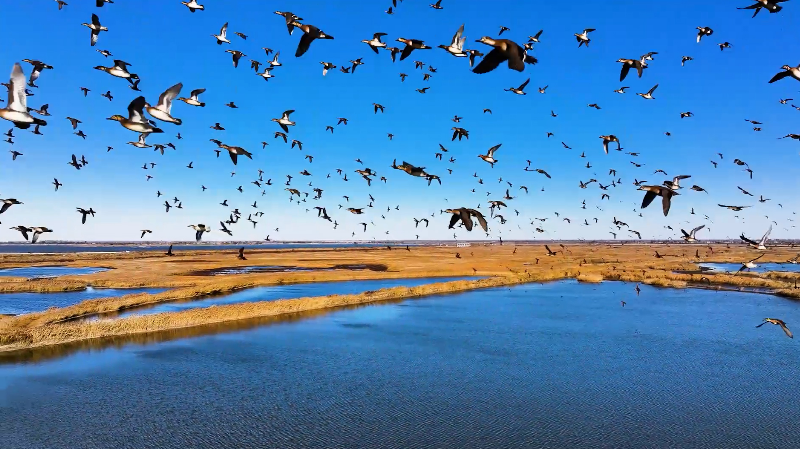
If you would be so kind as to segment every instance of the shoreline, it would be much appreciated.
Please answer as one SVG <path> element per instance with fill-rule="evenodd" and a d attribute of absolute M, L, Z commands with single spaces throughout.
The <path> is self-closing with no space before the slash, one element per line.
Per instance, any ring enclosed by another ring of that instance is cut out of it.
<path fill-rule="evenodd" d="M 90 253 L 65 253 L 58 255 L 71 265 L 102 264 L 113 270 L 93 274 L 42 279 L 0 278 L 0 292 L 25 291 L 54 292 L 72 289 L 155 287 L 171 289 L 157 294 L 137 294 L 89 300 L 67 307 L 9 317 L 0 317 L 0 353 L 5 358 L 21 353 L 96 340 L 124 340 L 131 337 L 261 319 L 276 321 L 282 317 L 311 313 L 323 313 L 341 308 L 528 283 L 575 279 L 580 282 L 624 281 L 669 288 L 704 288 L 772 294 L 795 299 L 800 298 L 800 289 L 796 288 L 800 273 L 782 272 L 732 274 L 728 273 L 690 272 L 698 269 L 694 257 L 696 250 L 705 249 L 705 245 L 636 246 L 584 245 L 559 246 L 559 255 L 547 258 L 542 247 L 505 245 L 466 247 L 415 247 L 411 250 L 378 248 L 280 249 L 245 252 L 248 260 L 239 262 L 232 253 L 200 251 L 181 253 L 171 258 L 139 252 L 129 257 L 95 257 Z M 351 280 L 452 277 L 479 276 L 483 279 L 433 283 L 413 288 L 395 287 L 351 295 L 334 295 L 242 303 L 123 318 L 103 318 L 102 315 L 144 306 L 182 300 L 194 300 L 256 287 Z M 197 271 L 223 268 L 268 265 L 315 267 L 367 265 L 386 265 L 386 271 L 331 269 L 283 272 L 228 274 L 213 276 L 196 276 Z M 753 252 L 741 247 L 715 249 L 707 255 L 722 263 L 749 259 Z M 763 262 L 786 260 L 793 249 L 771 251 Z M 48 255 L 27 255 L 27 264 L 47 263 Z M 690 250 L 690 256 L 674 254 L 658 259 L 652 257 L 655 249 L 664 254 Z M 90 316 L 100 316 L 96 321 L 76 321 Z M 0 258 L 0 268 L 8 263 Z M 690 270 L 684 274 L 675 270 Z"/>

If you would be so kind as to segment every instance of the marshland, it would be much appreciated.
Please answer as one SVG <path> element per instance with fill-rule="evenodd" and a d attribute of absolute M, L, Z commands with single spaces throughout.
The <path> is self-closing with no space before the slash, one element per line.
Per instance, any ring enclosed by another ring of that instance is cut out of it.
<path fill-rule="evenodd" d="M 800 298 L 800 274 L 788 272 L 750 273 L 730 273 L 699 269 L 705 263 L 739 263 L 751 259 L 754 251 L 739 246 L 715 245 L 607 245 L 554 245 L 555 256 L 549 256 L 542 245 L 474 245 L 466 248 L 389 246 L 378 248 L 342 249 L 249 250 L 245 252 L 246 260 L 238 260 L 236 251 L 184 251 L 168 257 L 163 253 L 143 252 L 118 255 L 75 254 L 0 255 L 0 269 L 23 266 L 104 267 L 105 272 L 50 278 L 0 277 L 0 292 L 52 295 L 102 288 L 115 289 L 116 296 L 91 299 L 74 304 L 0 319 L 0 352 L 9 353 L 96 339 L 100 340 L 229 322 L 336 309 L 341 307 L 503 286 L 571 279 L 583 282 L 623 281 L 670 288 L 738 289 L 764 292 L 791 298 Z M 288 299 L 274 296 L 260 302 L 257 292 L 243 303 L 225 303 L 223 296 L 262 287 L 391 279 L 422 279 L 426 283 L 409 288 L 400 282 L 393 287 L 350 292 L 343 295 L 326 294 L 326 288 L 317 289 L 313 297 L 304 297 L 302 287 Z M 763 263 L 781 263 L 793 257 L 794 247 L 776 247 L 762 259 Z M 190 304 L 171 312 L 138 314 L 136 310 L 168 303 Z M 236 271 L 236 267 L 260 267 L 286 267 L 275 271 Z M 157 293 L 125 293 L 125 289 L 162 289 Z M 203 302 L 214 296 L 223 297 L 222 303 L 205 306 Z M 220 269 L 228 270 L 231 274 L 207 275 Z M 190 307 L 196 300 L 201 306 Z"/>

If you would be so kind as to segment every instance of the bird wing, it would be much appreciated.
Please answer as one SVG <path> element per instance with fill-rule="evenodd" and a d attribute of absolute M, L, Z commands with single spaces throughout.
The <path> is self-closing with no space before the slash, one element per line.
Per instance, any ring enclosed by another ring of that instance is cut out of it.
<path fill-rule="evenodd" d="M 651 88 L 648 92 L 648 94 L 652 95 L 657 88 L 658 88 L 659 84 L 657 84 Z"/>
<path fill-rule="evenodd" d="M 400 58 L 401 61 L 405 59 L 410 55 L 413 50 L 413 48 L 412 46 L 407 44 L 403 50 Z"/>
<path fill-rule="evenodd" d="M 790 75 L 790 71 L 782 71 L 775 75 L 770 79 L 769 83 L 772 83 L 782 79 Z"/>
<path fill-rule="evenodd" d="M 740 239 L 748 244 L 757 245 L 757 242 L 756 242 L 745 237 L 743 233 L 741 236 L 740 234 Z"/>
<path fill-rule="evenodd" d="M 471 231 L 473 227 L 473 222 L 470 216 L 470 214 L 468 210 L 462 208 L 462 209 L 459 210 L 460 218 L 467 231 Z"/>
<path fill-rule="evenodd" d="M 658 196 L 657 193 L 648 190 L 645 195 L 642 202 L 641 207 L 642 209 L 645 208 L 651 204 L 654 199 Z"/>
<path fill-rule="evenodd" d="M 229 151 L 229 155 L 234 165 L 237 165 L 237 161 L 238 157 L 236 153 Z"/>
<path fill-rule="evenodd" d="M 459 213 L 453 213 L 451 217 L 450 223 L 448 227 L 450 230 L 461 218 L 461 217 Z"/>
<path fill-rule="evenodd" d="M 182 88 L 182 83 L 177 83 L 162 93 L 159 98 L 157 108 L 169 114 L 170 114 L 173 100 L 175 99 L 180 92 Z"/>
<path fill-rule="evenodd" d="M 228 22 L 226 22 L 222 27 L 220 31 L 220 37 L 225 38 L 228 26 Z"/>
<path fill-rule="evenodd" d="M 480 63 L 473 69 L 473 73 L 482 74 L 490 72 L 499 66 L 499 64 L 503 62 L 508 59 L 506 55 L 501 51 L 495 48 L 483 57 Z"/>
<path fill-rule="evenodd" d="M 489 157 L 493 157 L 494 152 L 500 148 L 502 144 L 499 144 L 492 147 L 488 150 L 487 154 Z"/>
<path fill-rule="evenodd" d="M 34 232 L 31 239 L 31 243 L 36 243 L 40 234 L 35 232 Z M 26 236 L 26 240 L 27 238 L 25 232 L 23 232 L 23 236 Z"/>
<path fill-rule="evenodd" d="M 146 102 L 145 98 L 142 95 L 132 100 L 128 107 L 129 119 L 130 121 L 140 123 L 147 123 L 143 113 L 143 109 Z"/>
<path fill-rule="evenodd" d="M 763 236 L 760 243 L 763 245 L 764 244 L 765 244 L 768 238 L 771 233 L 772 229 L 772 225 L 771 224 L 768 230 Z"/>
<path fill-rule="evenodd" d="M 693 235 L 698 231 L 704 228 L 706 226 L 704 225 L 700 225 L 692 230 L 692 233 Z"/>
<path fill-rule="evenodd" d="M 793 334 L 792 333 L 785 324 L 781 322 L 780 324 L 779 324 L 785 333 L 789 338 L 793 338 Z"/>
<path fill-rule="evenodd" d="M 762 253 L 762 254 L 755 258 L 748 261 L 748 263 L 754 262 L 754 261 L 758 260 L 764 256 L 765 254 Z"/>
<path fill-rule="evenodd" d="M 518 90 L 522 91 L 528 84 L 530 82 L 530 78 L 529 77 L 526 81 L 519 86 Z"/>
<path fill-rule="evenodd" d="M 460 41 L 461 41 L 461 37 L 463 33 L 464 29 L 464 24 L 462 24 L 455 34 L 452 40 L 451 45 L 454 46 L 458 46 Z"/>
<path fill-rule="evenodd" d="M 206 91 L 205 87 L 200 89 L 196 89 L 190 92 L 190 96 L 195 98 Z"/>
<path fill-rule="evenodd" d="M 686 237 L 690 237 L 690 234 L 685 231 L 686 230 L 681 229 L 682 234 Z"/>
<path fill-rule="evenodd" d="M 10 80 L 11 87 L 8 91 L 8 104 L 7 108 L 14 111 L 27 113 L 27 106 L 25 90 L 25 79 L 23 71 L 19 63 L 15 63 L 11 71 Z"/>
<path fill-rule="evenodd" d="M 310 46 L 310 45 L 314 39 L 310 34 L 304 33 L 299 42 L 295 55 L 297 57 L 299 57 L 306 53 Z"/>
<path fill-rule="evenodd" d="M 473 209 L 474 210 L 470 210 L 470 214 L 476 217 L 480 225 L 484 230 L 484 231 L 488 231 L 488 226 L 486 221 L 483 215 L 479 212 Z"/>
<path fill-rule="evenodd" d="M 627 63 L 623 63 L 622 68 L 620 74 L 620 81 L 623 81 L 627 76 L 630 69 L 630 67 Z"/>
<path fill-rule="evenodd" d="M 663 195 L 662 196 L 662 207 L 664 215 L 665 216 L 667 216 L 670 209 L 671 203 L 671 199 L 672 195 L 671 192 Z"/>

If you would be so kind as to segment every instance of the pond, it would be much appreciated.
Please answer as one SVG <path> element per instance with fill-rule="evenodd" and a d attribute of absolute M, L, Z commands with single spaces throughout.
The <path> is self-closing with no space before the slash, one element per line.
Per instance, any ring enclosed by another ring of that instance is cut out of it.
<path fill-rule="evenodd" d="M 565 282 L 491 289 L 335 311 L 313 318 L 154 344 L 127 344 L 42 362 L 0 365 L 0 420 L 5 448 L 42 447 L 94 448 L 191 447 L 291 448 L 378 447 L 401 448 L 456 447 L 483 448 L 800 448 L 800 422 L 795 418 L 800 396 L 800 342 L 787 338 L 778 326 L 755 327 L 765 317 L 778 317 L 800 330 L 800 303 L 771 296 L 729 292 L 660 289 L 643 285 L 638 298 L 631 283 L 584 284 Z"/>
<path fill-rule="evenodd" d="M 109 268 L 95 267 L 76 267 L 54 266 L 33 266 L 31 267 L 24 267 L 0 269 L 0 276 L 5 277 L 43 278 L 51 277 L 92 274 L 107 271 Z"/>
<path fill-rule="evenodd" d="M 103 288 L 89 288 L 80 291 L 40 293 L 36 292 L 6 293 L 0 293 L 0 315 L 7 314 L 15 315 L 46 310 L 51 307 L 66 307 L 90 299 L 121 296 L 130 294 L 143 293 L 155 294 L 167 290 L 162 288 L 115 289 Z"/>

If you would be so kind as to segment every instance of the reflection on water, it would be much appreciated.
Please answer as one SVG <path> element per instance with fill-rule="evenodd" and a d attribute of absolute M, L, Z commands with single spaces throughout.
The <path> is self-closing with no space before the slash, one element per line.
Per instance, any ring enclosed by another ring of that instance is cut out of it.
<path fill-rule="evenodd" d="M 659 289 L 643 285 L 639 298 L 630 283 L 556 283 L 486 290 L 323 313 L 297 321 L 278 321 L 266 326 L 247 325 L 238 331 L 171 341 L 169 336 L 106 350 L 78 353 L 58 360 L 0 366 L 0 420 L 4 448 L 41 447 L 157 447 L 174 448 L 195 447 L 294 448 L 371 447 L 406 448 L 453 447 L 488 448 L 800 448 L 800 424 L 795 418 L 800 389 L 798 342 L 785 337 L 777 326 L 753 327 L 766 316 L 783 318 L 790 325 L 800 322 L 800 304 L 779 298 L 730 292 Z"/>
<path fill-rule="evenodd" d="M 477 279 L 468 277 L 439 277 L 431 278 L 385 279 L 345 281 L 306 283 L 251 288 L 224 295 L 210 297 L 198 300 L 180 301 L 150 305 L 115 314 L 107 314 L 102 317 L 125 317 L 135 315 L 145 315 L 208 307 L 215 305 L 224 305 L 240 303 L 330 295 L 341 295 L 356 294 L 366 291 L 402 286 L 409 287 L 414 287 L 426 284 L 446 282 L 467 279 Z"/>
<path fill-rule="evenodd" d="M 756 262 L 757 267 L 748 271 L 759 273 L 780 271 L 787 272 L 800 272 L 800 264 L 761 263 Z M 735 263 L 703 263 L 699 267 L 708 269 L 712 272 L 738 272 L 742 265 Z M 749 270 L 743 270 L 746 272 Z"/>
<path fill-rule="evenodd" d="M 91 274 L 108 271 L 108 268 L 90 267 L 75 267 L 53 266 L 34 266 L 32 267 L 25 267 L 0 269 L 0 276 L 32 278 L 40 278 L 64 276 L 75 275 L 82 275 Z"/>
<path fill-rule="evenodd" d="M 65 292 L 31 293 L 27 292 L 19 293 L 0 293 L 0 314 L 8 314 L 15 315 L 45 310 L 51 307 L 65 307 L 79 303 L 85 300 L 91 299 L 122 296 L 130 294 L 145 293 L 154 294 L 167 290 L 162 288 L 142 288 L 122 289 L 88 288 L 80 291 Z"/>

